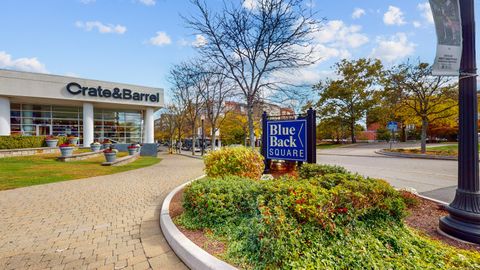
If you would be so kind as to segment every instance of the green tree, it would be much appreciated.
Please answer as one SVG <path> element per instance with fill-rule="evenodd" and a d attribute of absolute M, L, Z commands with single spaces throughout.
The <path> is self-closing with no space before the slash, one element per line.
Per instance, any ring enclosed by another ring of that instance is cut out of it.
<path fill-rule="evenodd" d="M 430 64 L 420 62 L 416 65 L 406 62 L 391 69 L 388 73 L 387 79 L 383 82 L 387 83 L 384 90 L 389 92 L 391 96 L 396 97 L 399 103 L 399 107 L 398 112 L 415 119 L 419 120 L 422 128 L 421 133 L 421 152 L 426 153 L 426 144 L 428 125 L 437 121 L 456 123 L 455 117 L 458 113 L 458 91 L 457 84 L 447 77 L 439 76 L 432 76 L 431 73 L 432 68 Z"/>
<path fill-rule="evenodd" d="M 341 122 L 346 123 L 349 131 L 352 143 L 356 143 L 355 131 L 357 122 L 365 116 L 368 109 L 375 105 L 375 91 L 374 87 L 381 80 L 383 73 L 383 66 L 380 60 L 375 60 L 362 58 L 357 60 L 350 61 L 345 59 L 334 65 L 335 71 L 338 78 L 333 80 L 329 79 L 318 83 L 313 87 L 319 92 L 320 98 L 316 106 L 320 116 L 326 118 L 337 117 Z"/>

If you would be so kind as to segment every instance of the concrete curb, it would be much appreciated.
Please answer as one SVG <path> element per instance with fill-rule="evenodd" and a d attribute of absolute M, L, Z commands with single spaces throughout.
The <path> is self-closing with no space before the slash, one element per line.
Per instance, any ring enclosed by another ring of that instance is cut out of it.
<path fill-rule="evenodd" d="M 192 182 L 204 177 L 202 176 L 179 186 L 169 193 L 163 202 L 160 214 L 160 226 L 165 237 L 170 246 L 177 256 L 192 270 L 233 270 L 238 269 L 231 265 L 214 257 L 188 239 L 185 235 L 180 232 L 171 219 L 169 212 L 170 203 L 175 194 Z"/>
<path fill-rule="evenodd" d="M 457 157 L 445 156 L 439 156 L 423 154 L 407 154 L 395 152 L 393 152 L 385 150 L 379 150 L 374 152 L 377 154 L 388 156 L 406 158 L 428 159 L 437 160 L 448 160 L 453 161 L 457 160 Z"/>

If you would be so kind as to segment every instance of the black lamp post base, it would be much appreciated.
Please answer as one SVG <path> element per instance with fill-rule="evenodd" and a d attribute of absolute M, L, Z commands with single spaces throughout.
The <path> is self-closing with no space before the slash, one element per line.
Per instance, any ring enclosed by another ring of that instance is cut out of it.
<path fill-rule="evenodd" d="M 451 214 L 440 219 L 439 225 L 439 229 L 443 232 L 449 235 L 462 240 L 477 244 L 480 244 L 480 214 L 465 211 L 454 208 L 447 206 L 446 210 Z"/>

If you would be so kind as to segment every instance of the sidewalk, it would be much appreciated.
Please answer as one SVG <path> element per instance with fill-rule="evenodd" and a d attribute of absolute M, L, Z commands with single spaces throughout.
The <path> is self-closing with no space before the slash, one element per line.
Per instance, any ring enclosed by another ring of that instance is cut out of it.
<path fill-rule="evenodd" d="M 162 154 L 160 163 L 150 167 L 118 174 L 30 187 L 0 192 L 0 269 L 184 269 L 185 267 L 172 251 L 161 233 L 159 223 L 159 212 L 162 201 L 169 191 L 181 184 L 202 174 L 204 165 L 200 160 L 174 155 Z"/>

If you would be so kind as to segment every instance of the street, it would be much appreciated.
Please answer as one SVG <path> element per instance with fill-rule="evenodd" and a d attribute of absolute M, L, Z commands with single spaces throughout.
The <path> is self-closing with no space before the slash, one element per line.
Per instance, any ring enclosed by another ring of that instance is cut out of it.
<path fill-rule="evenodd" d="M 397 188 L 413 188 L 423 195 L 442 201 L 449 203 L 453 200 L 457 183 L 457 161 L 401 158 L 392 157 L 376 154 L 376 150 L 384 149 L 389 147 L 389 143 L 372 143 L 370 144 L 359 144 L 357 145 L 317 151 L 317 163 L 325 164 L 340 165 L 353 172 L 370 177 L 384 179 Z M 402 148 L 416 146 L 415 144 L 409 143 L 400 143 L 393 146 L 396 148 Z"/>

